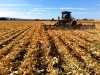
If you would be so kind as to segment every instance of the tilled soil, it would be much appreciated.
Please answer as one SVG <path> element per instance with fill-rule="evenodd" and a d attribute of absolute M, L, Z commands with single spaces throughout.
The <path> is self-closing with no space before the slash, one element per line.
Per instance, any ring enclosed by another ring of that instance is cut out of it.
<path fill-rule="evenodd" d="M 0 32 L 0 75 L 100 75 L 100 34 L 100 30 L 99 29 L 77 30 L 78 29 L 74 30 L 70 29 L 71 30 L 65 29 L 61 29 L 45 30 L 43 27 L 41 22 L 24 22 L 18 21 L 16 22 L 2 22 L 0 28 L 1 29 Z M 7 27 L 1 27 L 2 25 L 4 26 L 5 25 Z"/>

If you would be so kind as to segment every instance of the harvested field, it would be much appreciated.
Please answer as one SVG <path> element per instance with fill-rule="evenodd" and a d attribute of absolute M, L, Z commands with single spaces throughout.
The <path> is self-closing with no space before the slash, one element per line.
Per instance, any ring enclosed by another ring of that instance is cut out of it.
<path fill-rule="evenodd" d="M 96 25 L 96 29 L 76 30 L 63 30 L 59 29 L 53 30 L 44 30 L 43 26 L 42 28 L 42 23 L 51 23 L 53 24 L 55 22 L 50 21 L 8 21 L 0 21 L 0 75 L 100 75 L 100 26 L 100 22 L 94 22 Z M 83 23 L 90 23 L 88 22 L 80 22 Z"/>

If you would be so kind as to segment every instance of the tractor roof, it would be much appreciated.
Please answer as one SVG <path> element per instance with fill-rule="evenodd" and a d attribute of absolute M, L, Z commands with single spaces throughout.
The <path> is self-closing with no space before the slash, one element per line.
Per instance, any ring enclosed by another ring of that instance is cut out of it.
<path fill-rule="evenodd" d="M 61 13 L 65 14 L 68 13 L 72 13 L 69 11 L 63 11 Z"/>

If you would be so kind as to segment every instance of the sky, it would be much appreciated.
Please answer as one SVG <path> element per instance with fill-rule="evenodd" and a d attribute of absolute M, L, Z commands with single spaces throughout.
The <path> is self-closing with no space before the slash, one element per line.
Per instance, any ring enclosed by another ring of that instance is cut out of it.
<path fill-rule="evenodd" d="M 16 18 L 31 19 L 53 19 L 51 18 L 57 19 L 59 15 L 60 18 L 61 16 L 61 12 L 64 11 L 69 11 L 73 12 L 71 14 L 74 18 L 79 19 L 87 18 L 90 19 L 100 20 L 100 0 L 0 0 L 0 17 L 9 17 Z"/>

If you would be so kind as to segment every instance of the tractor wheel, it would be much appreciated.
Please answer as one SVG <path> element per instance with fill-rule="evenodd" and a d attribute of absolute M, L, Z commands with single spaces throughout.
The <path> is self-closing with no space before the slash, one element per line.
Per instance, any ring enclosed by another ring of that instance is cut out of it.
<path fill-rule="evenodd" d="M 77 21 L 73 21 L 72 24 L 73 25 L 77 25 Z"/>

